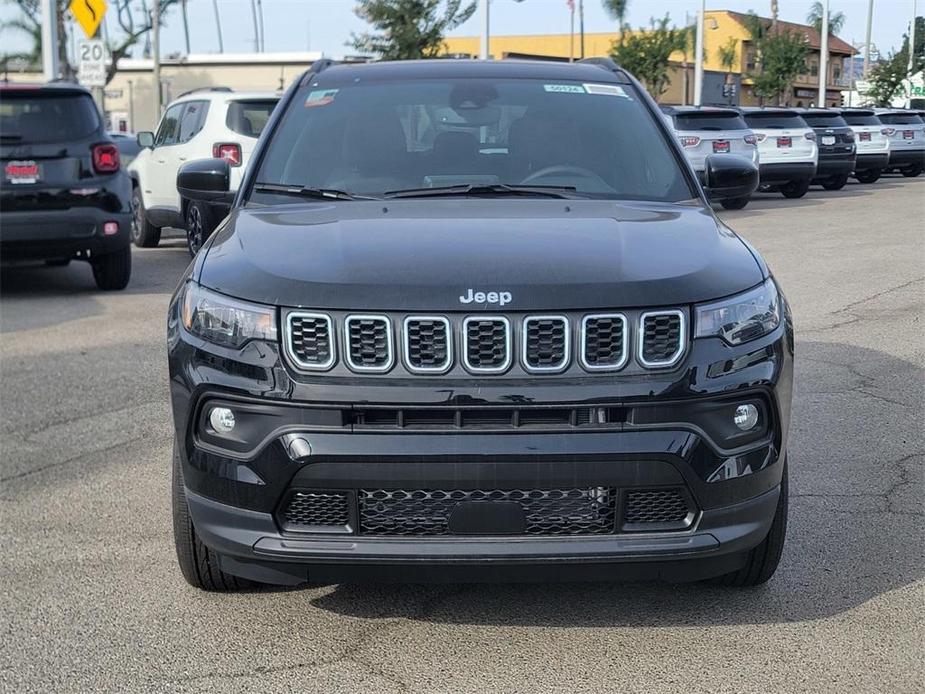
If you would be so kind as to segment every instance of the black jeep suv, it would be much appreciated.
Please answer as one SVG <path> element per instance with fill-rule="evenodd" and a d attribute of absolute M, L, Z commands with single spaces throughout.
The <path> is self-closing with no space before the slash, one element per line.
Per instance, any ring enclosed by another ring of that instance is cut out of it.
<path fill-rule="evenodd" d="M 854 132 L 838 111 L 818 108 L 796 109 L 800 115 L 815 132 L 818 145 L 818 163 L 815 177 L 811 182 L 820 185 L 827 190 L 839 190 L 845 186 L 856 165 L 856 148 Z"/>
<path fill-rule="evenodd" d="M 183 575 L 195 587 L 233 589 L 249 580 L 280 584 L 350 580 L 691 579 L 715 577 L 734 585 L 756 585 L 772 576 L 781 555 L 787 516 L 786 454 L 791 404 L 793 335 L 788 305 L 760 255 L 713 215 L 706 195 L 746 196 L 758 185 L 755 164 L 730 154 L 707 159 L 703 190 L 656 106 L 634 79 L 610 61 L 573 64 L 463 60 L 315 66 L 289 89 L 266 127 L 230 214 L 200 251 L 171 301 L 168 318 L 170 384 L 176 441 L 173 468 L 174 538 Z M 227 195 L 227 161 L 190 161 L 178 173 L 178 188 L 189 198 L 216 201 Z"/>
<path fill-rule="evenodd" d="M 119 149 L 107 133 L 97 108 L 88 92 L 77 85 L 65 83 L 38 85 L 3 83 L 0 87 L 0 163 L 3 169 L 0 191 L 0 254 L 4 264 L 42 260 L 51 265 L 65 265 L 73 259 L 89 260 L 97 286 L 106 290 L 120 290 L 128 284 L 131 272 L 131 182 L 120 165 Z"/>

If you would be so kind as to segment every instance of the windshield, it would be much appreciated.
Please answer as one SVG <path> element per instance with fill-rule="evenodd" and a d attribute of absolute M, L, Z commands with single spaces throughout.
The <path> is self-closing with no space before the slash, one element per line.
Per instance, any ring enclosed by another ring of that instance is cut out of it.
<path fill-rule="evenodd" d="M 843 116 L 848 125 L 853 126 L 879 126 L 881 123 L 877 116 L 870 113 L 843 113 Z"/>
<path fill-rule="evenodd" d="M 5 90 L 0 105 L 0 134 L 5 142 L 12 141 L 26 143 L 61 142 L 78 140 L 88 137 L 97 131 L 100 125 L 98 111 L 90 96 L 81 92 L 66 93 L 36 90 L 27 91 Z"/>
<path fill-rule="evenodd" d="M 235 133 L 256 138 L 260 135 L 277 103 L 275 100 L 238 100 L 229 102 L 226 118 L 226 126 Z"/>
<path fill-rule="evenodd" d="M 805 129 L 808 127 L 805 121 L 798 115 L 794 113 L 782 112 L 760 113 L 749 113 L 745 115 L 746 123 L 751 127 L 757 129 Z"/>
<path fill-rule="evenodd" d="M 828 113 L 807 113 L 803 115 L 804 120 L 812 127 L 823 127 L 827 128 L 846 127 L 847 123 L 841 115 Z"/>
<path fill-rule="evenodd" d="M 261 184 L 327 189 L 368 196 L 409 189 L 460 186 L 487 187 L 499 185 L 554 186 L 572 189 L 571 196 L 674 201 L 695 197 L 676 159 L 647 109 L 640 103 L 629 85 L 462 78 L 427 81 L 356 83 L 335 89 L 310 85 L 295 95 L 268 145 L 254 179 Z M 294 202 L 260 185 L 250 200 L 275 203 Z"/>
<path fill-rule="evenodd" d="M 917 115 L 913 113 L 907 114 L 889 113 L 885 113 L 878 116 L 883 123 L 893 125 L 919 125 L 923 123 L 923 120 Z"/>
<path fill-rule="evenodd" d="M 744 130 L 749 129 L 743 118 L 737 113 L 722 114 L 703 112 L 705 113 L 692 113 L 676 114 L 675 119 L 676 130 L 681 131 L 701 130 L 706 131 L 733 130 Z"/>

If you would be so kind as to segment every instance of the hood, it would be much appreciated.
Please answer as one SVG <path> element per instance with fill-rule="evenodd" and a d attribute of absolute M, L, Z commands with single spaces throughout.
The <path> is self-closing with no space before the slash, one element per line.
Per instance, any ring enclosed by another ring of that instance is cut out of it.
<path fill-rule="evenodd" d="M 763 281 L 762 270 L 747 246 L 700 204 L 684 205 L 573 200 L 468 198 L 341 202 L 236 209 L 218 231 L 201 264 L 199 282 L 215 291 L 266 304 L 324 309 L 441 311 L 460 310 L 558 310 L 673 305 L 704 301 L 739 292 Z"/>

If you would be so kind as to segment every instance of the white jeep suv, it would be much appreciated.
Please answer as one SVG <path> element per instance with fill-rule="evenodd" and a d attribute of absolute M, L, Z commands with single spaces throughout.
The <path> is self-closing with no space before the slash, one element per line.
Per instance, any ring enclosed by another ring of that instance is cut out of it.
<path fill-rule="evenodd" d="M 207 88 L 186 93 L 168 105 L 155 133 L 141 131 L 137 137 L 142 149 L 128 168 L 133 182 L 133 241 L 139 247 L 153 247 L 159 243 L 162 227 L 185 228 L 190 253 L 194 255 L 227 211 L 215 205 L 182 199 L 176 187 L 177 171 L 185 161 L 213 157 L 226 159 L 230 165 L 232 190 L 236 190 L 258 137 L 279 99 L 278 95 L 271 92 L 234 92 L 226 88 Z"/>

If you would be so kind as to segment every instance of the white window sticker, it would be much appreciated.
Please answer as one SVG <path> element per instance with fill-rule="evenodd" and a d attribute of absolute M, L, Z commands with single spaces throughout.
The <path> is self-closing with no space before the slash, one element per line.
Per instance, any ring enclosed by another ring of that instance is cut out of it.
<path fill-rule="evenodd" d="M 587 94 L 585 87 L 581 85 L 567 84 L 544 84 L 544 91 L 554 93 L 562 93 L 583 94 Z"/>
<path fill-rule="evenodd" d="M 584 84 L 583 86 L 588 94 L 597 95 L 602 95 L 615 96 L 625 98 L 629 98 L 626 92 L 621 86 L 612 84 Z"/>

